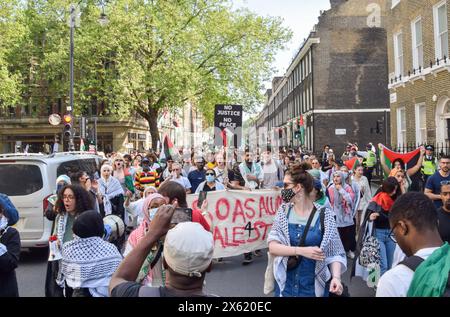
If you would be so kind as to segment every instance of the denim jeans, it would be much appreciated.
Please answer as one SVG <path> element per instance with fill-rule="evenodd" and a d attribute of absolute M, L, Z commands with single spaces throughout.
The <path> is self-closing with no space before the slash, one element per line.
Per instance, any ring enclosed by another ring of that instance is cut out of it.
<path fill-rule="evenodd" d="M 395 251 L 396 243 L 389 238 L 390 229 L 380 229 L 376 228 L 375 231 L 375 235 L 380 244 L 381 267 L 381 276 L 392 267 L 394 251 Z"/>

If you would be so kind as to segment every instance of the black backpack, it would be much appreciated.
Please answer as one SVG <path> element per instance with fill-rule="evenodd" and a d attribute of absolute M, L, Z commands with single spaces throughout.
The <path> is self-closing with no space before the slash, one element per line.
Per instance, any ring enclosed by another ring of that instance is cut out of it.
<path fill-rule="evenodd" d="M 412 256 L 407 258 L 399 264 L 402 264 L 406 266 L 414 272 L 415 272 L 419 265 L 423 262 L 424 262 L 424 259 L 418 256 Z M 445 290 L 441 297 L 450 297 L 450 271 L 447 282 L 447 285 Z"/>

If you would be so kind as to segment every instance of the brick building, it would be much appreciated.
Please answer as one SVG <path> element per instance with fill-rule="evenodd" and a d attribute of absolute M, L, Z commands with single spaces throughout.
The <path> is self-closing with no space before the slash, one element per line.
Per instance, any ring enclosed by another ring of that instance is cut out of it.
<path fill-rule="evenodd" d="M 436 0 L 393 0 L 388 15 L 389 20 L 388 35 L 389 74 L 390 82 L 389 86 L 392 118 L 392 145 L 438 143 L 448 148 L 450 135 L 450 70 L 449 47 L 449 34 L 448 30 L 450 11 L 448 1 Z"/>
<path fill-rule="evenodd" d="M 324 144 L 330 144 L 339 153 L 347 142 L 356 142 L 362 145 L 372 142 L 385 142 L 390 139 L 389 132 L 390 109 L 389 104 L 386 32 L 385 27 L 385 16 L 389 1 L 357 0 L 332 0 L 331 9 L 322 13 L 318 23 L 303 44 L 283 77 L 274 79 L 271 89 L 266 92 L 267 101 L 265 107 L 256 120 L 256 127 L 260 146 L 265 140 L 281 136 L 280 140 L 271 146 L 300 146 L 300 140 L 294 138 L 294 134 L 297 129 L 297 119 L 303 115 L 306 130 L 303 147 L 308 151 L 320 152 Z"/>

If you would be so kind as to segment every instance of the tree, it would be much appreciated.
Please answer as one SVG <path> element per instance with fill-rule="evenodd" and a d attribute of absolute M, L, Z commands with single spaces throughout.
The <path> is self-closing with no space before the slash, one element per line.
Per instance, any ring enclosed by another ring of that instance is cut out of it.
<path fill-rule="evenodd" d="M 103 27 L 99 25 L 98 18 L 102 10 L 102 2 L 86 0 L 81 3 L 81 26 L 75 30 L 75 112 L 82 112 L 93 103 L 105 107 L 109 113 L 123 117 L 136 112 L 148 121 L 154 149 L 159 139 L 157 121 L 163 109 L 175 109 L 183 107 L 188 101 L 196 105 L 208 121 L 212 123 L 214 103 L 241 103 L 249 111 L 262 102 L 261 84 L 272 76 L 271 66 L 275 53 L 291 38 L 291 32 L 284 28 L 280 18 L 260 17 L 246 10 L 234 10 L 229 0 L 109 0 L 105 9 L 110 23 Z M 69 87 L 69 29 L 67 25 L 70 0 L 15 0 L 24 4 L 18 11 L 24 15 L 23 24 L 24 34 L 16 39 L 15 61 L 9 61 L 11 67 L 19 70 L 22 81 L 29 84 L 21 90 L 24 96 L 32 95 L 28 90 L 32 79 L 35 88 L 51 101 L 61 97 L 66 104 Z M 30 66 L 34 75 L 30 78 Z"/>
<path fill-rule="evenodd" d="M 213 118 L 213 105 L 217 103 L 242 103 L 249 111 L 262 101 L 261 84 L 271 76 L 270 66 L 276 53 L 290 37 L 290 32 L 281 26 L 281 19 L 260 17 L 246 10 L 232 10 L 229 0 L 187 0 L 183 1 L 169 0 L 166 1 L 141 1 L 137 3 L 128 1 L 117 1 L 112 12 L 110 27 L 115 29 L 118 34 L 127 34 L 126 38 L 117 37 L 117 41 L 111 50 L 117 52 L 117 70 L 119 74 L 119 86 L 125 94 L 120 100 L 127 102 L 126 108 L 136 111 L 149 122 L 153 147 L 156 146 L 159 136 L 157 129 L 157 119 L 161 109 L 182 107 L 187 100 L 197 105 L 210 123 Z"/>
<path fill-rule="evenodd" d="M 19 5 L 19 1 L 13 0 L 5 0 L 0 3 L 0 108 L 4 108 L 16 104 L 20 99 L 20 91 L 21 87 L 20 82 L 20 75 L 14 72 L 10 65 L 11 52 L 17 40 L 22 36 L 24 31 L 22 25 L 22 17 L 18 9 Z"/>

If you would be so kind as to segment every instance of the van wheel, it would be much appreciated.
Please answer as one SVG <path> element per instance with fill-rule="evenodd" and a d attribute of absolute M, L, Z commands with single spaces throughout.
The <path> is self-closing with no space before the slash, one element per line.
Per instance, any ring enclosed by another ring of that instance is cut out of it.
<path fill-rule="evenodd" d="M 40 257 L 47 257 L 49 252 L 48 247 L 44 247 L 40 248 L 30 248 L 30 252 L 34 255 Z"/>

